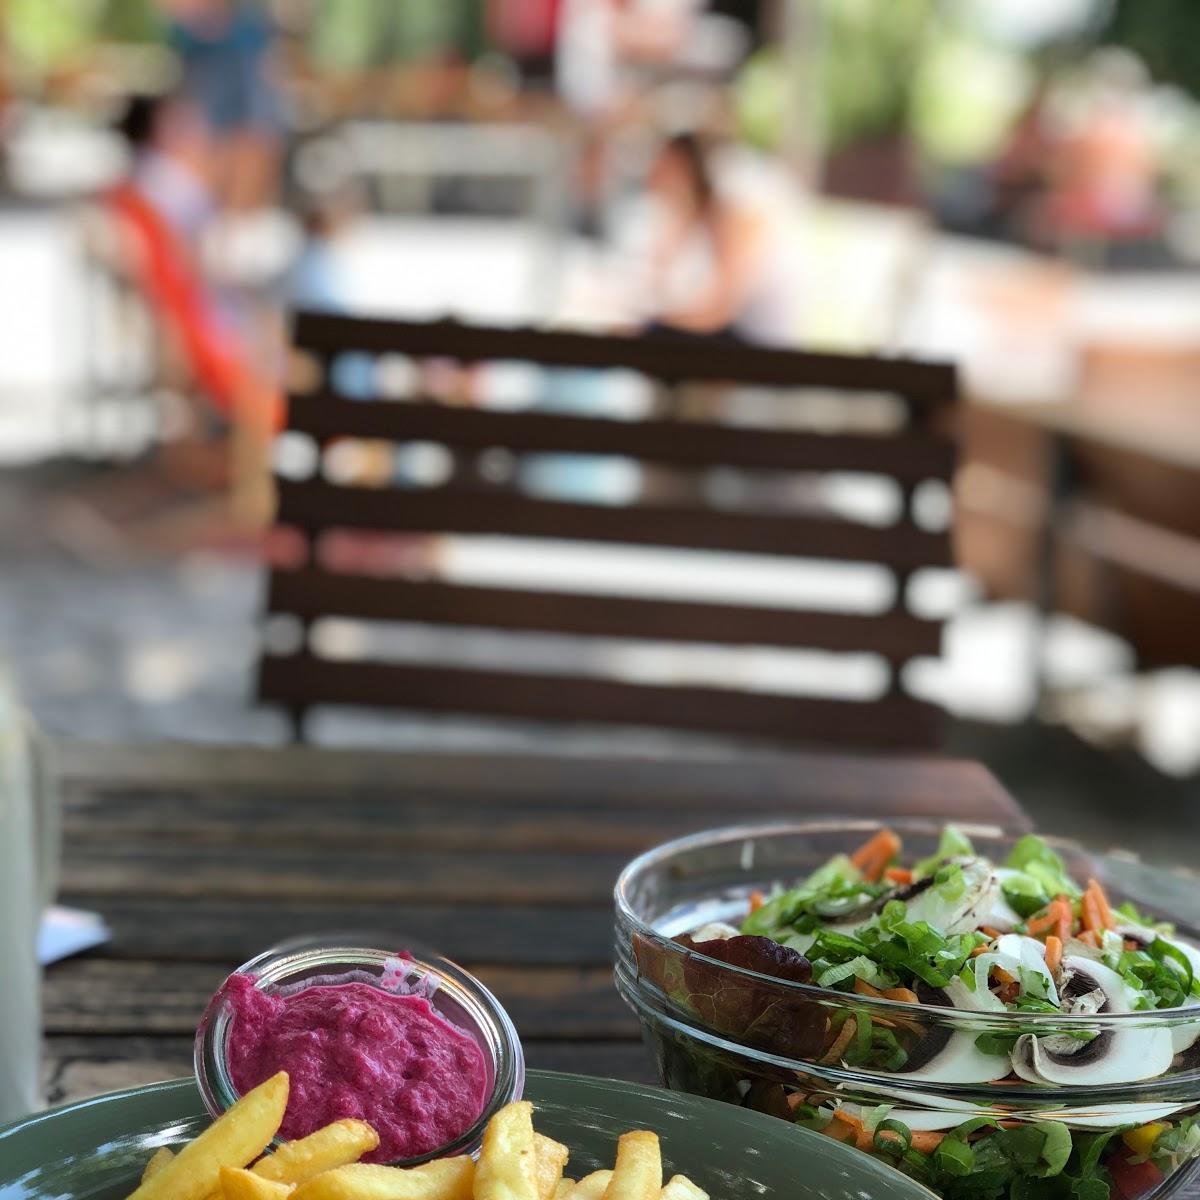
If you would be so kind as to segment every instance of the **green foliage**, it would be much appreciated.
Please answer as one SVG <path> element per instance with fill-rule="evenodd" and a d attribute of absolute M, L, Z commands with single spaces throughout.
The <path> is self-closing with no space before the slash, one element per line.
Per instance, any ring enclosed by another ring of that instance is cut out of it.
<path fill-rule="evenodd" d="M 1196 52 L 1200 43 L 1200 5 L 1193 0 L 1115 0 L 1109 22 L 1099 31 L 1098 42 L 1123 46 L 1135 52 L 1145 63 L 1156 81 L 1175 83 L 1200 98 L 1200 55 Z"/>

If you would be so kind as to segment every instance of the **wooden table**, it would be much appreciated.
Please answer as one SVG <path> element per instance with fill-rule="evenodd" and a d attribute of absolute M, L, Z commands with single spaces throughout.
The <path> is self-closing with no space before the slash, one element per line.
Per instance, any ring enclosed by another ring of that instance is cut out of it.
<path fill-rule="evenodd" d="M 958 494 L 958 539 L 962 565 L 982 579 L 993 596 L 1030 595 L 1044 612 L 1067 612 L 1128 639 L 1144 668 L 1200 664 L 1200 641 L 1193 617 L 1200 586 L 1200 425 L 1193 405 L 1156 404 L 1152 389 L 1126 391 L 1139 400 L 1121 405 L 1098 397 L 1076 402 L 1014 403 L 975 399 L 966 411 L 966 464 Z"/>
<path fill-rule="evenodd" d="M 115 934 L 106 947 L 48 968 L 45 989 L 48 1100 L 56 1102 L 191 1072 L 192 1033 L 208 997 L 232 968 L 279 939 L 324 930 L 359 929 L 413 939 L 464 963 L 496 991 L 518 1024 L 531 1066 L 634 1079 L 650 1079 L 651 1063 L 611 982 L 612 886 L 620 867 L 637 852 L 665 839 L 719 824 L 802 815 L 928 816 L 1023 830 L 1030 824 L 1020 807 L 981 766 L 969 762 L 797 755 L 725 759 L 598 759 L 539 756 L 446 756 L 223 748 L 62 746 L 60 752 L 66 811 L 62 901 L 102 912 Z"/>

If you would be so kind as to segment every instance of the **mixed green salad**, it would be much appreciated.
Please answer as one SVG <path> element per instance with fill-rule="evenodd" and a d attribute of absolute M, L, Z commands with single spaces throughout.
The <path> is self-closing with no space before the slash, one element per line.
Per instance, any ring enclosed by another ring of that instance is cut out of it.
<path fill-rule="evenodd" d="M 884 829 L 851 854 L 835 856 L 797 886 L 754 895 L 740 925 L 712 921 L 675 940 L 701 955 L 770 976 L 911 1006 L 889 1020 L 880 1005 L 822 1006 L 819 1018 L 790 1007 L 787 1028 L 776 999 L 750 987 L 717 982 L 694 958 L 675 985 L 708 1023 L 747 1042 L 810 1061 L 941 1084 L 1102 1087 L 1155 1079 L 1200 1053 L 1200 1013 L 1195 1020 L 1097 1025 L 1096 1016 L 1200 1006 L 1200 949 L 1126 904 L 1112 906 L 1099 882 L 1074 880 L 1054 848 L 1032 834 L 1018 841 L 1002 864 L 980 855 L 960 831 L 947 827 L 934 854 L 905 865 L 900 837 Z M 916 1108 L 862 1104 L 796 1088 L 779 1114 L 882 1155 L 947 1197 L 1099 1200 L 1150 1196 L 1170 1171 L 1200 1155 L 1200 1126 L 1184 1105 L 1106 1104 L 1102 1113 L 1055 1113 L 1055 1120 L 1004 1121 L 970 1114 L 970 1106 Z M 1038 1016 L 1033 1022 L 997 1020 L 988 1032 L 967 1032 L 945 1010 Z"/>

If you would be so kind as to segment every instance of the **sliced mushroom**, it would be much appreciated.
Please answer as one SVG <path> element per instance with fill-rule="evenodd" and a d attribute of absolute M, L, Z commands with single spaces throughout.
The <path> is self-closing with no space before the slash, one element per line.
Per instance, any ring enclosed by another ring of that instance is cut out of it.
<path fill-rule="evenodd" d="M 1066 1034 L 1042 1036 L 1027 1034 L 1018 1039 L 1011 1056 L 1013 1070 L 1024 1080 L 1037 1083 L 1091 1085 L 1137 1081 L 1162 1075 L 1170 1066 L 1173 1055 L 1171 1036 L 1165 1028 L 1098 1029 L 1085 1021 L 1088 1015 L 1126 1013 L 1132 1011 L 1129 992 L 1122 978 L 1103 964 L 1080 956 L 1064 958 L 1061 974 L 1061 999 L 1065 1011 L 1080 1018 L 1079 1029 L 1095 1035 L 1085 1041 Z"/>
<path fill-rule="evenodd" d="M 707 923 L 691 933 L 692 939 L 697 942 L 716 940 L 727 940 L 733 937 L 739 936 L 740 931 L 733 926 L 721 921 L 713 921 Z"/>
<path fill-rule="evenodd" d="M 982 1052 L 976 1044 L 977 1034 L 958 1032 L 941 1023 L 928 1029 L 925 1035 L 909 1052 L 908 1060 L 898 1073 L 932 1082 L 965 1083 L 991 1082 L 1008 1074 L 1007 1056 Z M 947 989 L 935 989 L 919 983 L 916 990 L 921 1004 L 986 1011 L 989 1004 L 958 981 L 953 981 Z"/>

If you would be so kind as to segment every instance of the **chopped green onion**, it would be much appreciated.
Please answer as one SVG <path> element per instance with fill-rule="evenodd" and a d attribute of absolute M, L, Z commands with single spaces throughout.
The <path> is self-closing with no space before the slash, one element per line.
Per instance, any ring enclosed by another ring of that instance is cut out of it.
<path fill-rule="evenodd" d="M 876 1150 L 893 1156 L 905 1156 L 912 1146 L 912 1135 L 908 1125 L 896 1120 L 889 1119 L 879 1122 L 873 1133 L 873 1145 Z M 894 1134 L 896 1137 L 887 1137 L 886 1134 Z"/>
<path fill-rule="evenodd" d="M 882 985 L 886 986 L 888 982 L 874 961 L 865 955 L 860 955 L 846 962 L 831 966 L 823 970 L 815 979 L 817 986 L 831 988 L 849 978 L 860 978 L 874 986 Z"/>

